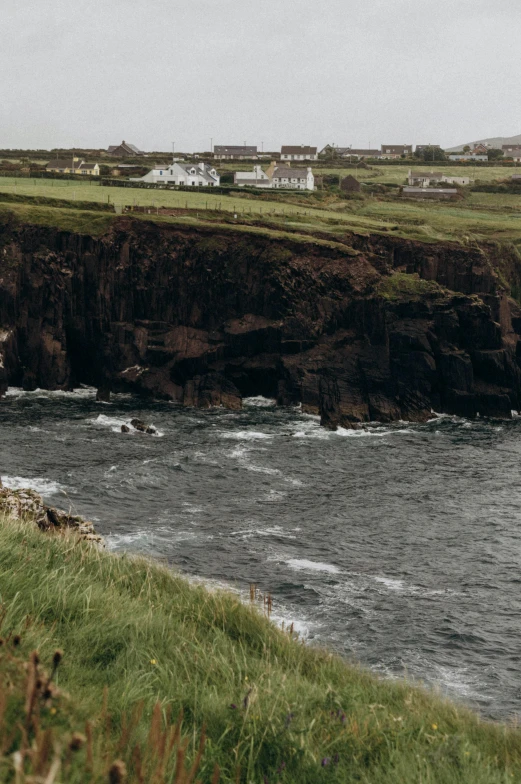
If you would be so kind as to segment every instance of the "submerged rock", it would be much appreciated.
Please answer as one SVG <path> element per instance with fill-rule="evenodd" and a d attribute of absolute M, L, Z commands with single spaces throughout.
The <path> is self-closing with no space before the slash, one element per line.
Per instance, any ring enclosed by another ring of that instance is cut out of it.
<path fill-rule="evenodd" d="M 149 434 L 156 434 L 157 430 L 153 425 L 149 425 L 139 419 L 135 418 L 130 421 L 130 423 L 135 430 Z"/>
<path fill-rule="evenodd" d="M 0 485 L 0 513 L 16 520 L 29 519 L 34 521 L 40 529 L 48 531 L 53 530 L 60 531 L 73 530 L 83 539 L 103 544 L 103 539 L 95 530 L 93 523 L 85 520 L 79 516 L 70 514 L 62 510 L 46 505 L 40 495 L 32 489 L 12 489 Z"/>

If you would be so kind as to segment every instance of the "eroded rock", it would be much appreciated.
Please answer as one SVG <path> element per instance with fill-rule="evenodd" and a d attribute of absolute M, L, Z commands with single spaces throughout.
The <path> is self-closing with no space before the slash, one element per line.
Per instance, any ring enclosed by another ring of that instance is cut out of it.
<path fill-rule="evenodd" d="M 0 486 L 0 513 L 17 520 L 27 519 L 33 520 L 40 529 L 48 531 L 59 531 L 72 530 L 82 538 L 103 545 L 103 538 L 96 532 L 93 524 L 79 516 L 73 515 L 45 504 L 41 496 L 35 491 L 31 489 L 16 489 Z"/>

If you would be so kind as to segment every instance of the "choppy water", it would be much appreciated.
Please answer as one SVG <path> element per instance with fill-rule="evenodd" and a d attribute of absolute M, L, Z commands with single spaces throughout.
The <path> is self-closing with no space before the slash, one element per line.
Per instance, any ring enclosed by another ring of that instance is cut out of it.
<path fill-rule="evenodd" d="M 521 422 L 468 421 L 446 417 L 421 425 L 374 426 L 367 430 L 326 432 L 315 419 L 292 409 L 279 409 L 252 398 L 242 412 L 186 410 L 168 403 L 148 403 L 121 395 L 110 405 L 95 403 L 93 389 L 72 394 L 11 392 L 0 404 L 0 472 L 6 485 L 35 487 L 51 503 L 74 510 L 94 521 L 113 549 L 157 554 L 192 576 L 233 585 L 247 594 L 250 582 L 273 594 L 276 618 L 291 620 L 308 640 L 322 642 L 388 676 L 401 675 L 421 679 L 497 718 L 521 713 Z M 122 434 L 119 427 L 135 415 L 155 424 L 159 435 Z"/>

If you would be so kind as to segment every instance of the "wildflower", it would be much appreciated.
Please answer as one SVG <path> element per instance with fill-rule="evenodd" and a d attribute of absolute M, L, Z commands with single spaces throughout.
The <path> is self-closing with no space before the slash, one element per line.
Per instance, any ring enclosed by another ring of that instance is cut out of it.
<path fill-rule="evenodd" d="M 250 695 L 253 690 L 251 687 L 248 692 L 245 696 L 243 700 L 243 705 L 244 709 L 247 709 L 248 708 L 249 700 Z"/>
<path fill-rule="evenodd" d="M 127 771 L 125 763 L 120 760 L 116 760 L 112 765 L 109 771 L 109 780 L 110 784 L 123 784 L 127 775 Z"/>
<path fill-rule="evenodd" d="M 231 707 L 229 708 L 235 710 L 237 709 L 237 705 L 232 703 L 229 707 Z"/>
<path fill-rule="evenodd" d="M 54 707 L 53 706 L 50 710 L 50 714 L 53 715 L 55 715 L 57 713 L 57 709 Z"/>
<path fill-rule="evenodd" d="M 151 659 L 150 662 L 151 665 L 156 665 L 157 662 L 156 659 Z"/>
<path fill-rule="evenodd" d="M 333 762 L 336 766 L 339 762 L 339 754 L 340 753 L 336 752 L 333 758 Z"/>
<path fill-rule="evenodd" d="M 285 719 L 284 725 L 286 728 L 289 727 L 290 724 L 294 717 L 294 714 L 292 713 L 288 713 Z"/>
<path fill-rule="evenodd" d="M 71 740 L 69 744 L 69 749 L 72 751 L 78 751 L 83 745 L 86 741 L 85 736 L 80 733 L 75 732 L 72 736 Z"/>
<path fill-rule="evenodd" d="M 329 763 L 330 762 L 330 758 L 328 757 L 324 757 L 321 761 L 321 765 L 322 767 L 326 767 Z"/>
<path fill-rule="evenodd" d="M 57 668 L 61 661 L 63 657 L 63 652 L 60 650 L 56 650 L 53 656 L 53 668 Z"/>
<path fill-rule="evenodd" d="M 282 761 L 277 770 L 277 773 L 281 773 L 286 767 L 286 765 L 285 761 Z"/>
<path fill-rule="evenodd" d="M 438 729 L 438 725 L 434 723 L 431 725 L 433 730 L 437 730 Z"/>

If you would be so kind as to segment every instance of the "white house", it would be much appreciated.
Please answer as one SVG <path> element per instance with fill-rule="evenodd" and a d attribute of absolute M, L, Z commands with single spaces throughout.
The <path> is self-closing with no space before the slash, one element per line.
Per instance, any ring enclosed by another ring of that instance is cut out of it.
<path fill-rule="evenodd" d="M 458 177 L 444 174 L 441 172 L 430 171 L 425 170 L 421 171 L 415 171 L 409 170 L 408 175 L 408 186 L 430 187 L 432 184 L 443 183 L 464 186 L 468 185 L 473 181 L 468 177 Z"/>
<path fill-rule="evenodd" d="M 307 190 L 314 190 L 314 176 L 311 167 L 303 169 L 292 168 L 288 166 L 276 166 L 271 176 L 272 188 L 294 189 Z"/>
<path fill-rule="evenodd" d="M 240 187 L 247 187 L 268 188 L 272 187 L 270 178 L 262 169 L 260 165 L 255 165 L 252 171 L 244 171 L 242 172 L 238 171 L 234 173 L 234 184 Z"/>
<path fill-rule="evenodd" d="M 281 160 L 298 161 L 313 160 L 317 160 L 318 158 L 317 148 L 303 145 L 298 146 L 282 146 L 280 156 Z"/>
<path fill-rule="evenodd" d="M 214 168 L 210 165 L 205 163 L 189 164 L 185 164 L 175 162 L 163 166 L 159 166 L 154 168 L 144 176 L 140 178 L 129 178 L 133 181 L 138 181 L 155 184 L 168 184 L 181 186 L 204 187 L 212 187 L 220 185 L 220 177 Z"/>
<path fill-rule="evenodd" d="M 488 155 L 483 154 L 463 153 L 453 153 L 448 156 L 449 160 L 454 161 L 488 161 Z"/>

